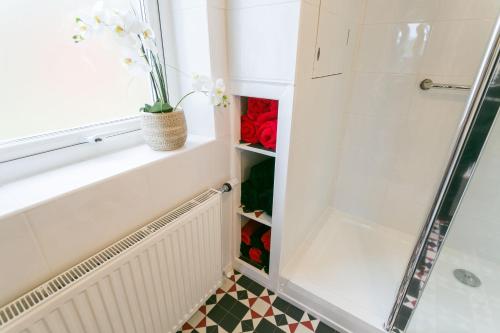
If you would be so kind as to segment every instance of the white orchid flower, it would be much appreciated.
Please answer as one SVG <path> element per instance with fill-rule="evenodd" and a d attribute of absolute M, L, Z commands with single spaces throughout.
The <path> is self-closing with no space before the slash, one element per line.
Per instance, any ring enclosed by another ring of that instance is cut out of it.
<path fill-rule="evenodd" d="M 151 51 L 155 54 L 159 53 L 158 52 L 156 45 L 154 32 L 151 27 L 147 24 L 146 23 L 142 23 L 141 28 L 140 37 L 142 41 L 143 45 L 146 49 Z"/>
<path fill-rule="evenodd" d="M 215 106 L 220 106 L 222 104 L 223 100 L 222 96 L 218 97 L 220 96 L 215 95 L 211 95 L 210 98 L 210 103 Z"/>
<path fill-rule="evenodd" d="M 217 106 L 223 105 L 226 106 L 229 104 L 228 98 L 225 94 L 226 88 L 223 79 L 217 79 L 214 83 L 210 77 L 204 75 L 194 74 L 193 77 L 193 83 L 192 85 L 194 92 L 202 92 L 208 96 L 212 105 Z"/>
<path fill-rule="evenodd" d="M 121 15 L 122 21 L 124 25 L 124 29 L 129 33 L 136 35 L 140 35 L 142 32 L 143 28 L 143 24 L 137 17 L 133 11 L 129 11 L 122 14 Z"/>
<path fill-rule="evenodd" d="M 78 43 L 83 41 L 83 40 L 87 39 L 91 36 L 92 32 L 92 27 L 85 21 L 79 17 L 76 17 L 75 22 L 76 20 L 77 29 L 77 33 L 72 37 L 74 41 L 74 42 Z"/>
<path fill-rule="evenodd" d="M 92 27 L 81 19 L 82 18 L 76 18 L 77 27 L 78 29 L 80 34 L 83 35 L 90 34 L 92 31 Z"/>
<path fill-rule="evenodd" d="M 192 87 L 194 91 L 207 93 L 212 91 L 214 85 L 210 77 L 209 77 L 205 75 L 194 74 L 193 77 L 193 82 Z"/>
<path fill-rule="evenodd" d="M 141 45 L 141 41 L 140 36 L 142 32 L 142 22 L 138 20 L 134 13 L 130 11 L 125 13 L 122 13 L 115 11 L 112 16 L 110 20 L 111 24 L 111 29 L 116 40 L 122 47 L 131 49 L 136 50 L 140 49 Z"/>
<path fill-rule="evenodd" d="M 116 11 L 113 11 L 110 17 L 109 22 L 110 20 L 109 25 L 112 32 L 115 37 L 117 37 L 121 38 L 125 37 L 130 34 L 128 33 L 130 32 L 126 31 L 124 16 L 120 13 Z"/>
<path fill-rule="evenodd" d="M 120 46 L 125 49 L 135 50 L 139 50 L 141 46 L 141 42 L 139 38 L 136 36 L 132 34 L 126 34 L 121 37 L 115 37 L 115 39 Z"/>
<path fill-rule="evenodd" d="M 154 32 L 151 27 L 147 24 L 143 23 L 141 29 L 141 38 L 144 40 L 153 40 L 155 39 L 155 35 Z"/>
<path fill-rule="evenodd" d="M 122 60 L 122 64 L 134 75 L 140 75 L 146 73 L 152 72 L 152 69 L 147 62 L 144 57 L 141 56 L 137 53 L 129 50 L 124 53 L 124 56 Z"/>
<path fill-rule="evenodd" d="M 216 80 L 215 84 L 215 88 L 213 92 L 215 96 L 221 96 L 221 98 L 224 94 L 226 89 L 225 84 L 223 80 L 223 79 L 220 78 Z"/>
<path fill-rule="evenodd" d="M 213 89 L 209 94 L 211 103 L 215 106 L 219 106 L 225 102 L 227 98 L 224 94 L 226 88 L 223 79 L 217 79 L 216 81 Z"/>
<path fill-rule="evenodd" d="M 94 30 L 99 31 L 106 25 L 109 20 L 110 14 L 109 10 L 105 9 L 104 6 L 103 1 L 99 1 L 93 6 L 92 13 L 92 21 L 91 23 Z"/>

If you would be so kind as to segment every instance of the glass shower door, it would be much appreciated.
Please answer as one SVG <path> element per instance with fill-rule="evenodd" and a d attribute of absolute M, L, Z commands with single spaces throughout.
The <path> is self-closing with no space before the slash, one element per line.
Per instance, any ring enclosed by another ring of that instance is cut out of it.
<path fill-rule="evenodd" d="M 452 332 L 456 333 L 489 332 L 500 332 L 500 121 L 497 113 L 500 103 L 500 81 L 497 68 L 497 78 L 490 85 L 482 107 L 489 117 L 483 119 L 485 124 L 476 124 L 486 128 L 490 126 L 489 122 L 493 122 L 491 129 L 478 161 L 463 174 L 463 178 L 470 178 L 463 196 L 453 198 L 457 202 L 461 200 L 453 218 L 451 226 L 434 268 L 406 332 L 415 333 Z M 475 149 L 481 149 L 481 141 L 471 142 Z M 493 120 L 495 113 L 497 119 Z"/>
<path fill-rule="evenodd" d="M 427 222 L 417 243 L 395 306 L 386 327 L 393 332 L 430 333 L 500 332 L 500 122 L 497 118 L 500 105 L 500 24 L 499 20 L 486 57 L 476 81 L 456 146 Z"/>

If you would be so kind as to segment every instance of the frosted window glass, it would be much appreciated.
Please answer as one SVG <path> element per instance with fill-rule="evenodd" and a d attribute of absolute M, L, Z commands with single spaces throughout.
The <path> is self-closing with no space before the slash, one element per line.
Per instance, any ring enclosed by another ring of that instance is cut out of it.
<path fill-rule="evenodd" d="M 144 75 L 139 77 L 131 75 L 121 64 L 121 49 L 108 35 L 98 36 L 77 45 L 70 39 L 75 32 L 74 18 L 82 13 L 89 13 L 96 0 L 51 0 L 47 1 L 33 0 L 1 0 L 0 5 L 0 38 L 2 45 L 0 52 L 0 141 L 95 123 L 137 114 L 140 107 L 151 100 L 151 94 L 148 77 Z M 132 5 L 130 0 L 105 1 L 110 8 L 127 9 Z"/>

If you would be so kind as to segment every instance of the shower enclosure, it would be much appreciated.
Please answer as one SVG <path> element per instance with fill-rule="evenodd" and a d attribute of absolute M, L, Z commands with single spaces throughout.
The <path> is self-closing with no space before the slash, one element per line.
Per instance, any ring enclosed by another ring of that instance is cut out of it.
<path fill-rule="evenodd" d="M 307 109 L 309 117 L 321 117 L 315 126 L 323 142 L 309 141 L 305 118 L 293 115 L 299 124 L 291 130 L 310 151 L 300 153 L 311 162 L 309 166 L 288 170 L 287 198 L 279 275 L 279 291 L 290 299 L 319 313 L 337 328 L 355 332 L 461 332 L 456 328 L 443 327 L 445 322 L 461 323 L 451 319 L 466 312 L 467 306 L 450 308 L 446 302 L 456 303 L 458 295 L 469 292 L 468 297 L 475 297 L 495 283 L 491 267 L 482 270 L 480 260 L 494 261 L 494 240 L 500 240 L 500 232 L 485 233 L 483 227 L 469 225 L 472 221 L 485 221 L 485 228 L 495 223 L 487 216 L 473 218 L 475 209 L 488 209 L 470 207 L 458 218 L 456 210 L 469 181 L 473 180 L 474 166 L 494 116 L 493 111 L 484 116 L 483 107 L 491 106 L 496 97 L 484 95 L 492 92 L 493 68 L 498 55 L 498 16 L 500 5 L 499 1 L 405 1 L 358 0 L 341 2 L 345 5 L 336 12 L 327 6 L 331 1 L 320 1 L 316 45 L 320 45 L 323 15 L 331 22 L 340 16 L 347 27 L 346 55 L 341 74 L 322 77 L 300 77 L 301 67 L 297 68 L 296 96 L 303 93 L 309 97 L 305 105 L 295 102 L 299 109 Z M 301 9 L 299 43 L 308 44 L 307 15 L 314 15 L 316 7 L 304 0 Z M 489 236 L 483 248 L 474 249 L 482 254 L 472 267 L 466 249 L 476 247 L 469 237 L 478 238 Z M 461 279 L 460 289 L 445 294 L 440 287 L 450 281 L 455 282 Z M 436 260 L 449 230 L 449 250 L 443 250 L 443 264 Z M 308 184 L 297 180 L 305 174 L 309 175 Z M 290 165 L 299 164 L 290 153 Z M 429 274 L 437 261 L 435 276 Z M 473 136 L 475 129 L 481 133 L 482 138 Z M 455 218 L 458 227 L 448 228 Z M 487 183 L 491 176 L 484 176 L 483 183 Z M 428 289 L 423 290 L 430 275 Z M 493 305 L 485 312 L 497 309 Z"/>

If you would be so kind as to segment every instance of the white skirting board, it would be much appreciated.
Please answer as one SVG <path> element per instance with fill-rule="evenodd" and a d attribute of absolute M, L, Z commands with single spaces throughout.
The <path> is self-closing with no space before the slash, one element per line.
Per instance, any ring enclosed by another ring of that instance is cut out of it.
<path fill-rule="evenodd" d="M 55 333 L 94 332 L 175 332 L 206 300 L 222 283 L 221 232 L 221 215 L 220 192 L 209 190 L 167 214 L 40 286 L 0 309 L 0 332 L 5 333 L 51 332 Z"/>

